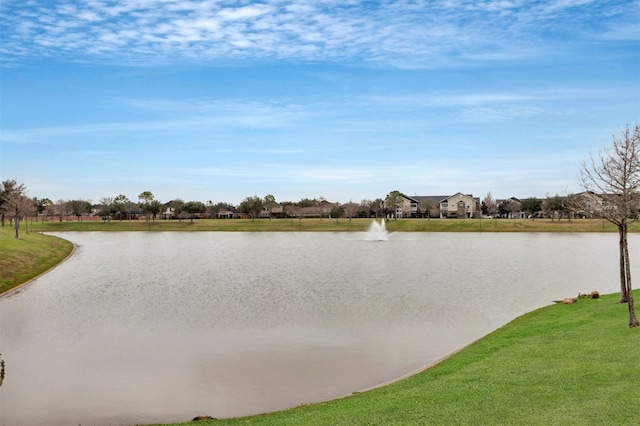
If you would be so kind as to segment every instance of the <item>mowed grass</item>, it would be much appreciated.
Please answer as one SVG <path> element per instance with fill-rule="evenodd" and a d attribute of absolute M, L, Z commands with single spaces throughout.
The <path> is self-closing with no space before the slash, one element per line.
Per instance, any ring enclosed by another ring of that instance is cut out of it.
<path fill-rule="evenodd" d="M 433 367 L 411 377 L 387 386 L 338 400 L 302 406 L 285 411 L 249 417 L 196 422 L 200 425 L 470 425 L 640 425 L 640 412 L 637 405 L 640 400 L 640 328 L 629 329 L 627 305 L 616 304 L 620 295 L 608 295 L 598 299 L 581 299 L 574 305 L 557 304 L 526 314 L 478 341 Z M 636 292 L 636 300 L 640 299 L 640 292 Z"/>
<path fill-rule="evenodd" d="M 232 219 L 224 220 L 220 219 L 172 220 L 160 220 L 149 222 L 143 220 L 103 222 L 99 220 L 71 221 L 60 222 L 56 220 L 34 225 L 39 229 L 43 227 L 46 232 L 82 231 L 227 231 L 250 232 L 357 232 L 366 231 L 373 219 L 325 219 L 312 218 L 299 220 L 295 219 Z M 616 232 L 615 226 L 605 221 L 594 219 L 554 220 L 542 219 L 419 219 L 392 219 L 385 222 L 388 232 L 558 232 Z M 630 232 L 640 232 L 640 223 L 632 223 L 629 228 Z"/>
<path fill-rule="evenodd" d="M 14 238 L 15 230 L 7 223 L 5 227 L 0 227 L 0 295 L 9 290 L 37 276 L 58 264 L 72 252 L 74 246 L 71 242 L 51 236 L 45 235 L 33 231 L 28 234 L 21 228 L 18 239 Z"/>

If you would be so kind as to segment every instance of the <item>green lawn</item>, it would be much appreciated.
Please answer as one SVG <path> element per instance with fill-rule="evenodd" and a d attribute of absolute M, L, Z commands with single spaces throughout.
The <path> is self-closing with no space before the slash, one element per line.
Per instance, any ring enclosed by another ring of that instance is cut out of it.
<path fill-rule="evenodd" d="M 428 370 L 388 386 L 334 401 L 303 406 L 286 411 L 243 418 L 197 422 L 198 425 L 493 425 L 635 425 L 640 423 L 638 404 L 640 400 L 640 328 L 628 329 L 628 306 L 617 304 L 620 295 L 608 295 L 598 299 L 582 299 L 575 305 L 554 305 L 526 314 Z"/>
<path fill-rule="evenodd" d="M 199 219 L 193 221 L 161 220 L 149 223 L 144 220 L 104 222 L 100 220 L 70 221 L 59 222 L 55 220 L 33 225 L 38 229 L 43 228 L 48 232 L 81 231 L 222 231 L 261 232 L 265 231 L 284 232 L 309 232 L 313 231 L 348 232 L 366 231 L 373 219 L 325 219 L 258 219 L 254 220 L 242 219 L 221 220 Z M 601 220 L 590 219 L 560 220 L 538 219 L 534 220 L 523 219 L 400 219 L 386 221 L 387 231 L 416 232 L 616 232 L 615 226 Z M 632 223 L 629 228 L 630 232 L 640 232 L 640 223 Z"/>
<path fill-rule="evenodd" d="M 31 232 L 27 234 L 22 227 L 18 239 L 14 238 L 14 229 L 7 223 L 5 227 L 0 227 L 0 294 L 35 277 L 53 267 L 67 257 L 73 251 L 73 244 L 68 241 L 51 236 L 42 235 L 38 232 Z"/>

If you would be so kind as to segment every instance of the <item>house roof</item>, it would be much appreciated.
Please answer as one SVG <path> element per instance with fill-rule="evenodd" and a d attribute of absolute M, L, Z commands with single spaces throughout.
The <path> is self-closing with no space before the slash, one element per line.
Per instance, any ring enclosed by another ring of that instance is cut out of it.
<path fill-rule="evenodd" d="M 417 203 L 418 201 L 415 197 L 411 197 L 406 195 L 407 194 L 401 193 L 402 196 L 407 199 L 411 201 L 413 201 Z"/>
<path fill-rule="evenodd" d="M 509 197 L 511 198 L 503 199 L 496 199 L 496 204 L 499 204 L 506 201 L 513 201 L 519 203 L 521 203 L 521 201 L 519 198 L 515 197 Z"/>
<path fill-rule="evenodd" d="M 474 201 L 478 202 L 480 201 L 479 197 L 473 197 L 473 195 L 471 194 L 464 194 L 460 192 L 457 193 L 449 196 L 444 196 L 444 197 L 440 199 L 439 203 L 444 202 L 451 198 L 456 196 L 461 195 L 472 198 Z"/>
<path fill-rule="evenodd" d="M 413 198 L 420 203 L 424 201 L 428 201 L 437 206 L 440 202 L 443 199 L 447 197 L 448 196 L 440 195 L 435 195 L 430 196 L 414 196 Z"/>

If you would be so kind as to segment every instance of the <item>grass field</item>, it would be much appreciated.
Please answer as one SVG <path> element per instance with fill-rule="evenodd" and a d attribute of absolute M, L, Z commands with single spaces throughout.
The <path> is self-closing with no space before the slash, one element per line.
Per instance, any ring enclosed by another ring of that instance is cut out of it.
<path fill-rule="evenodd" d="M 73 244 L 68 241 L 48 235 L 42 235 L 38 232 L 27 233 L 21 230 L 19 239 L 14 238 L 14 229 L 8 225 L 0 228 L 0 294 L 5 292 L 33 278 L 55 266 L 68 256 L 73 251 Z"/>
<path fill-rule="evenodd" d="M 219 220 L 199 219 L 192 221 L 187 220 L 179 221 L 175 220 L 148 222 L 143 220 L 106 222 L 93 220 L 81 222 L 73 221 L 51 221 L 35 224 L 33 228 L 42 229 L 47 232 L 82 231 L 227 231 L 256 232 L 313 232 L 317 231 L 334 232 L 350 232 L 365 231 L 371 223 L 372 219 L 326 219 L 259 219 L 255 220 L 245 219 Z M 534 220 L 526 219 L 400 219 L 387 221 L 386 226 L 389 232 L 559 232 L 616 232 L 615 226 L 601 220 L 591 219 L 560 220 L 538 219 Z M 632 223 L 629 229 L 631 233 L 640 231 L 640 223 Z"/>
<path fill-rule="evenodd" d="M 308 405 L 280 412 L 243 418 L 196 422 L 199 425 L 533 425 L 635 425 L 640 423 L 640 413 L 637 406 L 640 396 L 638 380 L 640 376 L 640 328 L 629 329 L 627 306 L 616 303 L 620 295 L 608 295 L 598 299 L 582 299 L 573 305 L 552 305 L 524 315 L 431 368 L 411 377 L 387 386 L 338 400 Z"/>

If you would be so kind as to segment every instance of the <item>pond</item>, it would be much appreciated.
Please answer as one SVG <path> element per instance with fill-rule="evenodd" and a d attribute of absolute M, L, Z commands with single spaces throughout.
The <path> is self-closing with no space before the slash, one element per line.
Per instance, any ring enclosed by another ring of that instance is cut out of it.
<path fill-rule="evenodd" d="M 385 241 L 370 241 L 365 233 L 171 233 L 66 233 L 58 235 L 74 242 L 78 250 L 66 263 L 0 301 L 0 352 L 6 364 L 6 376 L 0 390 L 0 425 L 124 424 L 187 421 L 200 414 L 219 418 L 260 413 L 343 396 L 398 378 L 439 360 L 528 311 L 583 292 L 619 292 L 617 265 L 617 234 L 394 233 Z M 637 235 L 630 236 L 631 253 L 638 253 Z"/>

